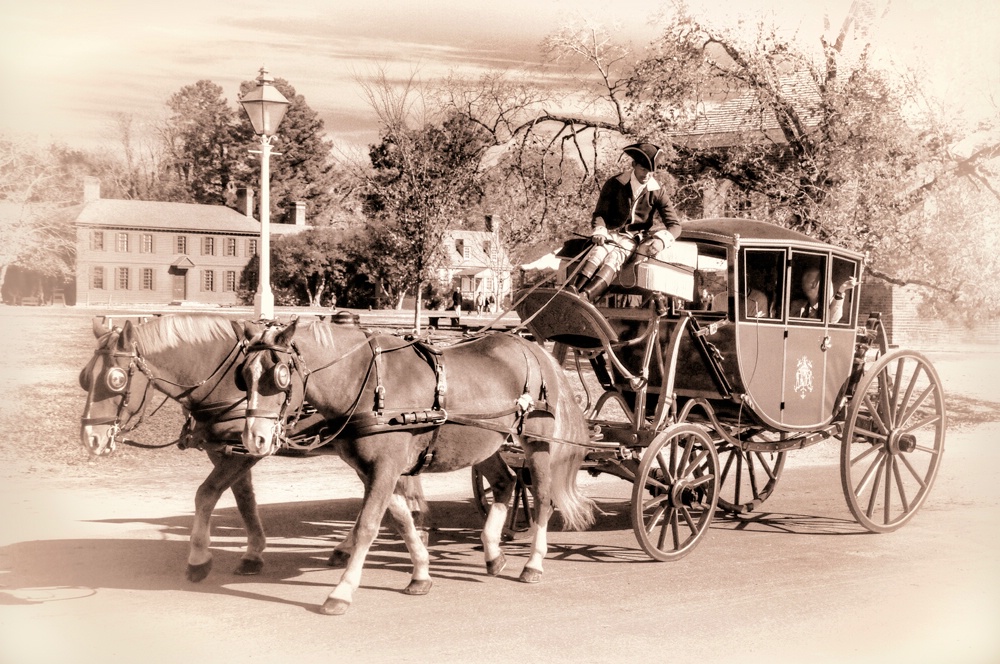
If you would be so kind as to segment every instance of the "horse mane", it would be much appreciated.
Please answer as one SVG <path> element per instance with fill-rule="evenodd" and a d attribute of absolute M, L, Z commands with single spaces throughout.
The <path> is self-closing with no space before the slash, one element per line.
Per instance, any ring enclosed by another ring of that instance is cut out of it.
<path fill-rule="evenodd" d="M 134 327 L 138 343 L 146 353 L 157 353 L 176 348 L 182 344 L 205 343 L 221 340 L 231 340 L 235 338 L 235 333 L 229 320 L 220 316 L 194 315 L 170 315 L 159 317 Z"/>
<path fill-rule="evenodd" d="M 334 331 L 343 331 L 343 326 L 337 325 L 326 321 L 317 320 L 309 322 L 308 329 L 312 338 L 320 347 L 329 348 L 339 348 Z"/>

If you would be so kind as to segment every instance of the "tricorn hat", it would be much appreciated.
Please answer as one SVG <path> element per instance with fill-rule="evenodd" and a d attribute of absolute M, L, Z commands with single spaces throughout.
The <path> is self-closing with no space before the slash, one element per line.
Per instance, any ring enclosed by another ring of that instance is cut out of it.
<path fill-rule="evenodd" d="M 662 149 L 651 143 L 642 142 L 630 145 L 623 148 L 623 152 L 630 157 L 638 164 L 646 168 L 651 171 L 655 171 L 655 165 L 656 157 Z"/>

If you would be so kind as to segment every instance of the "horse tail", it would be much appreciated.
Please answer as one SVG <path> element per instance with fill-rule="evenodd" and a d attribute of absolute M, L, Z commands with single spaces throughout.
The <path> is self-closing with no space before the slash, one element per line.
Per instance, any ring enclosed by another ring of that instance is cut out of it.
<path fill-rule="evenodd" d="M 573 391 L 561 368 L 551 355 L 546 354 L 549 359 L 555 389 L 555 417 L 554 438 L 570 441 L 565 444 L 555 443 L 551 445 L 551 459 L 552 495 L 555 506 L 560 510 L 566 527 L 573 530 L 584 530 L 593 525 L 596 503 L 580 492 L 577 482 L 578 475 L 587 452 L 586 446 L 590 441 L 589 431 L 583 411 L 576 401 Z"/>
<path fill-rule="evenodd" d="M 586 452 L 585 448 L 576 445 L 562 444 L 553 444 L 551 454 L 552 499 L 561 514 L 565 525 L 570 530 L 584 530 L 593 525 L 595 502 L 581 493 L 576 480 Z"/>

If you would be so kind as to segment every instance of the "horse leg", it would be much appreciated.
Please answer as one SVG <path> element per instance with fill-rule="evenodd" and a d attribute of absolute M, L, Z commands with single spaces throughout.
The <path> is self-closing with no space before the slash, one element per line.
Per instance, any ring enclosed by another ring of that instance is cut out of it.
<path fill-rule="evenodd" d="M 327 565 L 334 568 L 345 568 L 355 549 L 357 520 L 352 526 L 345 538 L 335 547 L 328 560 Z"/>
<path fill-rule="evenodd" d="M 506 557 L 501 548 L 502 532 L 508 516 L 508 504 L 516 485 L 516 478 L 499 455 L 496 454 L 477 465 L 475 469 L 487 478 L 494 496 L 494 500 L 486 519 L 481 535 L 487 572 L 492 576 L 498 576 L 506 565 Z"/>
<path fill-rule="evenodd" d="M 247 547 L 234 574 L 250 576 L 259 574 L 264 566 L 262 554 L 266 544 L 265 535 L 259 513 L 252 482 L 252 464 L 245 472 L 237 477 L 231 488 L 239 511 L 243 520 L 247 534 Z"/>
<path fill-rule="evenodd" d="M 418 475 L 401 476 L 395 491 L 405 497 L 409 509 L 416 528 L 425 547 L 429 544 L 429 536 L 428 532 L 430 527 L 428 524 L 429 506 L 423 493 L 421 480 Z"/>
<path fill-rule="evenodd" d="M 264 547 L 264 533 L 258 515 L 248 473 L 259 459 L 255 457 L 226 455 L 213 450 L 208 455 L 214 466 L 212 471 L 198 488 L 195 499 L 195 518 L 192 530 L 186 576 L 191 582 L 198 582 L 206 578 L 212 567 L 210 528 L 211 515 L 222 493 L 239 480 L 245 477 L 246 487 L 240 491 L 233 491 L 248 532 L 248 541 L 254 541 L 258 560 Z"/>
<path fill-rule="evenodd" d="M 550 454 L 547 447 L 531 452 L 530 447 L 526 445 L 528 451 L 527 458 L 535 490 L 535 522 L 537 527 L 532 540 L 532 552 L 520 575 L 519 580 L 525 583 L 540 583 L 543 570 L 543 562 L 547 552 L 547 525 L 554 511 L 552 500 L 552 477 L 550 471 Z"/>
<path fill-rule="evenodd" d="M 413 571 L 409 585 L 404 589 L 404 593 L 410 595 L 423 595 L 428 593 L 432 585 L 429 573 L 429 555 L 420 532 L 416 528 L 411 507 L 407 498 L 395 492 L 390 500 L 388 507 L 389 513 L 398 528 L 410 555 L 413 566 Z"/>
<path fill-rule="evenodd" d="M 378 533 L 379 527 L 393 494 L 393 488 L 400 474 L 398 470 L 394 473 L 386 471 L 374 473 L 371 483 L 367 483 L 361 510 L 354 529 L 355 547 L 340 581 L 320 608 L 320 612 L 327 615 L 340 615 L 346 612 L 353 599 L 353 593 L 360 585 L 363 566 L 368 552 Z"/>

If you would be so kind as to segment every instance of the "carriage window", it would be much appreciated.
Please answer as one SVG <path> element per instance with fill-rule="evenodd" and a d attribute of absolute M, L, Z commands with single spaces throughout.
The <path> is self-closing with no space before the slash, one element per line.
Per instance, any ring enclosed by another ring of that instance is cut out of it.
<path fill-rule="evenodd" d="M 783 306 L 783 276 L 785 261 L 785 252 L 780 250 L 748 250 L 744 252 L 741 276 L 741 320 L 780 319 Z"/>
<path fill-rule="evenodd" d="M 728 312 L 728 267 L 725 248 L 698 246 L 697 264 L 694 274 L 694 300 L 689 307 L 695 310 L 722 312 Z"/>
<path fill-rule="evenodd" d="M 855 261 L 834 256 L 832 264 L 832 286 L 831 293 L 836 294 L 838 289 L 852 277 L 860 282 L 859 265 Z M 829 321 L 831 325 L 846 326 L 851 326 L 855 323 L 852 319 L 854 310 L 853 304 L 857 288 L 844 288 L 844 297 L 839 307 L 835 301 L 831 308 Z"/>
<path fill-rule="evenodd" d="M 790 297 L 789 318 L 820 322 L 824 317 L 824 311 L 830 303 L 831 296 L 826 279 L 827 256 L 793 251 L 791 263 L 791 279 L 789 285 Z"/>

